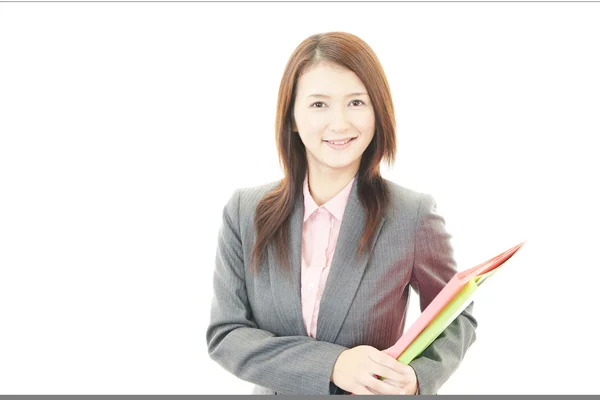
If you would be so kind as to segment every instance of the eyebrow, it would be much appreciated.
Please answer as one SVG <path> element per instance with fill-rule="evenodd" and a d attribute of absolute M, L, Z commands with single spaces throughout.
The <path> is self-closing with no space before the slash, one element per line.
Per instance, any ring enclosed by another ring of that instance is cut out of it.
<path fill-rule="evenodd" d="M 330 98 L 330 96 L 323 94 L 311 94 L 306 97 L 328 98 Z M 346 97 L 359 96 L 364 95 L 368 95 L 367 93 L 361 92 L 354 92 L 356 93 L 351 93 L 345 96 Z"/>

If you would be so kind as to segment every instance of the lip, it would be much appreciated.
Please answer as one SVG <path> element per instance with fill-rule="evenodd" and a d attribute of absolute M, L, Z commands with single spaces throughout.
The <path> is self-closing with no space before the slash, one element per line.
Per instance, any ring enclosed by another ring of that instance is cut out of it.
<path fill-rule="evenodd" d="M 345 138 L 327 140 L 329 139 L 323 139 L 323 141 L 328 142 L 340 142 L 345 141 L 349 139 L 354 139 L 357 137 L 347 137 Z"/>
<path fill-rule="evenodd" d="M 324 140 L 323 142 L 328 146 L 333 149 L 338 150 L 342 150 L 347 148 L 353 144 L 354 140 L 351 140 L 344 144 L 340 145 L 333 144 L 329 142 Z M 341 141 L 351 139 L 357 139 L 355 138 L 345 138 L 347 139 L 339 140 L 334 140 L 337 141 Z"/>

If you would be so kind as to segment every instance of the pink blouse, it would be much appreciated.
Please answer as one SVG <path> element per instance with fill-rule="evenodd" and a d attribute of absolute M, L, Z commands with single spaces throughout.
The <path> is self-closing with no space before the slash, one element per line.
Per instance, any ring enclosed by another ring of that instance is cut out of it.
<path fill-rule="evenodd" d="M 343 190 L 325 204 L 319 207 L 310 194 L 307 176 L 303 188 L 305 209 L 303 222 L 302 241 L 301 280 L 301 289 L 302 311 L 307 334 L 312 337 L 316 337 L 318 315 L 320 303 L 325 287 L 337 241 L 343 216 L 348 200 L 351 188 L 355 178 L 353 178 Z"/>

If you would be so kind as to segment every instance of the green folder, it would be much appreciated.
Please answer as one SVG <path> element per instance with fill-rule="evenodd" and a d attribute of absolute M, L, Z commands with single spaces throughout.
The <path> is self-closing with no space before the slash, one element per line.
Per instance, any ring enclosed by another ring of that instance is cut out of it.
<path fill-rule="evenodd" d="M 490 276 L 495 273 L 498 269 L 494 269 L 482 275 L 475 277 L 465 284 L 465 285 L 459 292 L 440 312 L 432 321 L 402 353 L 397 360 L 406 365 L 407 365 L 424 351 L 433 341 L 439 337 L 442 333 L 470 303 L 478 287 Z M 380 381 L 386 379 L 385 377 L 379 377 Z"/>

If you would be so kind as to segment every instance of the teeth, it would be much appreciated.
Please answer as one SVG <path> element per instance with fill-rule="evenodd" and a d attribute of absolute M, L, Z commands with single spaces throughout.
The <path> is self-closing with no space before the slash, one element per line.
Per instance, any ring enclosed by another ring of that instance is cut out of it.
<path fill-rule="evenodd" d="M 334 142 L 332 141 L 328 142 L 336 145 L 338 145 L 345 144 L 349 142 L 349 141 L 353 139 L 348 139 L 348 140 L 341 142 Z"/>

